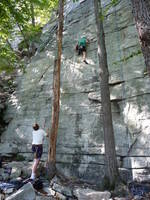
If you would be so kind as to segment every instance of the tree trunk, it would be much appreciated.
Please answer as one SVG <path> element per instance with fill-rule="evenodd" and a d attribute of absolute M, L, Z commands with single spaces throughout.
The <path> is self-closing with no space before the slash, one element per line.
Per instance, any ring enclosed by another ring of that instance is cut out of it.
<path fill-rule="evenodd" d="M 22 29 L 23 29 L 17 21 L 16 22 L 16 23 L 20 31 L 20 32 L 22 35 L 25 43 L 28 51 L 27 52 L 27 56 L 29 57 L 30 56 L 29 49 L 29 44 L 27 38 L 26 40 L 26 35 L 24 33 Z"/>
<path fill-rule="evenodd" d="M 31 4 L 31 16 L 32 22 L 32 26 L 35 27 L 35 19 L 34 6 L 32 1 L 30 2 Z"/>
<path fill-rule="evenodd" d="M 116 179 L 119 175 L 118 171 L 116 155 L 115 146 L 115 142 L 113 129 L 112 120 L 111 106 L 110 97 L 109 85 L 108 80 L 109 82 L 109 77 L 107 61 L 107 56 L 105 44 L 105 39 L 103 25 L 102 16 L 101 1 L 98 2 L 98 0 L 94 0 L 94 4 L 96 23 L 97 32 L 98 50 L 98 55 L 100 71 L 100 79 L 101 99 L 102 106 L 103 120 L 104 139 L 105 147 L 105 159 L 106 171 L 105 175 L 106 177 L 109 181 L 110 186 L 111 186 L 115 185 L 116 181 Z"/>
<path fill-rule="evenodd" d="M 145 59 L 146 69 L 147 67 L 147 72 L 149 75 L 150 77 L 150 0 L 131 0 L 132 4 L 133 13 L 135 20 L 140 42 L 142 51 Z"/>
<path fill-rule="evenodd" d="M 57 58 L 55 61 L 54 68 L 53 87 L 53 95 L 54 95 L 52 111 L 52 112 L 51 133 L 49 138 L 49 142 L 48 161 L 48 166 L 49 176 L 50 180 L 55 174 L 56 170 L 56 148 L 57 136 L 59 120 L 59 115 L 60 103 L 59 105 L 60 97 L 60 74 L 61 62 L 62 46 L 63 28 L 63 14 L 64 4 L 64 0 L 59 0 L 59 21 L 57 37 L 57 44 L 58 48 L 57 53 Z"/>
<path fill-rule="evenodd" d="M 31 15 L 32 26 L 35 27 L 36 23 L 35 22 L 35 18 L 34 5 L 32 1 L 30 1 L 30 5 Z M 30 53 L 29 51 L 31 57 L 32 56 L 35 54 L 36 50 L 35 44 L 34 41 L 31 41 L 30 48 L 29 49 Z"/>

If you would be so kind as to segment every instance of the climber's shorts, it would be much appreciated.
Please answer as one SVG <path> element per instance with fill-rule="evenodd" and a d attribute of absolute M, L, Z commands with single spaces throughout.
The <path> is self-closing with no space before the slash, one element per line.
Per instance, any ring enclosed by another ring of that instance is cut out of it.
<path fill-rule="evenodd" d="M 80 46 L 78 50 L 78 55 L 80 55 L 84 52 L 86 52 L 86 47 L 84 46 Z"/>
<path fill-rule="evenodd" d="M 32 151 L 34 155 L 34 158 L 39 159 L 41 158 L 43 151 L 43 145 L 41 144 L 38 145 L 32 144 Z"/>

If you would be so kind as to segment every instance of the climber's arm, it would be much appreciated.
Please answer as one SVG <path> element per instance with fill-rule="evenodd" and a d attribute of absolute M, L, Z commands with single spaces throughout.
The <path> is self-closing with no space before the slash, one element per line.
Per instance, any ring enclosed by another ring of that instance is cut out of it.
<path fill-rule="evenodd" d="M 46 131 L 46 137 L 49 137 L 49 131 L 50 133 L 49 127 Z"/>
<path fill-rule="evenodd" d="M 90 41 L 87 37 L 86 42 L 88 45 L 90 42 Z"/>

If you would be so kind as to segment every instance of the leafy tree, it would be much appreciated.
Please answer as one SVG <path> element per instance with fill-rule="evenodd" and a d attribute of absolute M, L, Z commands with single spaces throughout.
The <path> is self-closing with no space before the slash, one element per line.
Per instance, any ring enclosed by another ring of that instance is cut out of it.
<path fill-rule="evenodd" d="M 41 30 L 41 28 L 50 18 L 51 12 L 54 7 L 56 7 L 58 0 L 5 0 L 1 0 L 0 3 L 0 15 L 1 19 L 0 24 L 0 47 L 2 47 L 0 53 L 0 58 L 2 57 L 3 62 L 0 62 L 0 69 L 5 69 L 5 66 L 7 69 L 10 64 L 15 66 L 15 64 L 21 62 L 17 59 L 19 58 L 17 53 L 11 48 L 10 41 L 12 38 L 12 34 L 15 32 L 16 35 L 20 35 L 23 37 L 22 48 L 27 48 L 29 52 L 29 48 L 30 44 L 32 46 L 33 42 L 35 42 L 36 36 L 40 34 Z"/>
<path fill-rule="evenodd" d="M 14 64 L 17 64 L 17 61 L 18 59 L 16 55 L 12 50 L 9 45 L 8 43 L 3 44 L 1 41 L 0 46 L 0 74 L 3 71 L 7 71 L 5 72 L 11 73 L 14 69 Z"/>

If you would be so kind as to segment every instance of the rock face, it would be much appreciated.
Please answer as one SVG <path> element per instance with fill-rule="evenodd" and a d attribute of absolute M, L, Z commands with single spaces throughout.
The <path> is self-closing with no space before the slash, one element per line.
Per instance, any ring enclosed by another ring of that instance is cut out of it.
<path fill-rule="evenodd" d="M 97 200 L 109 200 L 111 196 L 111 193 L 107 191 L 103 192 L 96 191 L 89 189 L 76 189 L 74 192 L 75 196 L 79 199 L 77 200 L 94 200 L 92 199 Z"/>
<path fill-rule="evenodd" d="M 104 140 L 102 127 L 99 79 L 99 71 L 97 55 L 97 47 L 96 30 L 93 1 L 89 0 L 85 0 L 73 5 L 68 3 L 68 7 L 65 16 L 65 20 L 63 44 L 63 56 L 61 72 L 61 85 L 60 118 L 57 145 L 57 168 L 65 175 L 95 184 L 100 184 L 104 173 Z M 141 173 L 145 167 L 149 167 L 150 139 L 150 95 L 149 91 L 150 79 L 143 73 L 145 68 L 143 56 L 141 52 L 130 3 L 126 0 L 122 0 L 114 7 L 110 7 L 104 21 L 104 26 L 108 61 L 110 76 L 110 85 L 112 108 L 114 130 L 116 142 L 116 147 L 119 166 L 125 168 L 131 168 L 134 178 Z M 31 63 L 26 67 L 26 72 L 21 78 L 17 88 L 11 97 L 9 103 L 5 118 L 13 118 L 7 129 L 2 136 L 2 142 L 8 141 L 17 145 L 20 153 L 25 153 L 27 158 L 31 156 L 32 124 L 37 121 L 41 127 L 50 127 L 52 99 L 53 68 L 56 49 L 56 22 L 54 20 L 45 27 L 41 39 L 42 43 L 36 55 L 32 58 Z M 77 56 L 75 49 L 78 38 L 85 34 L 90 40 L 87 50 L 87 57 L 88 65 L 82 62 L 82 58 Z M 47 158 L 48 143 L 45 139 L 43 160 Z M 109 1 L 103 1 L 104 10 L 108 4 L 109 6 Z"/>
<path fill-rule="evenodd" d="M 10 196 L 7 198 L 5 199 L 8 200 L 30 200 L 28 199 L 32 200 L 36 200 L 36 196 L 35 193 L 34 188 L 33 188 L 31 183 L 28 183 L 21 188 L 15 193 Z"/>

